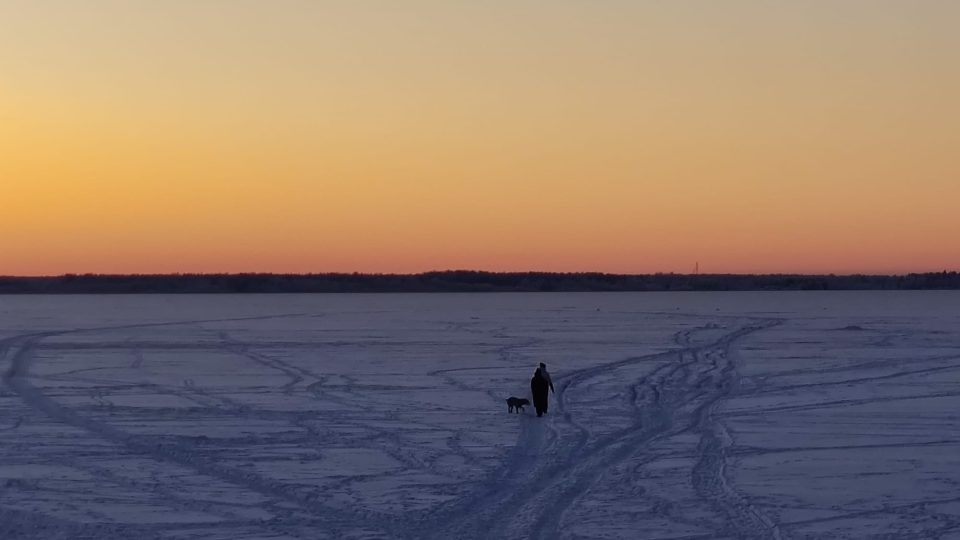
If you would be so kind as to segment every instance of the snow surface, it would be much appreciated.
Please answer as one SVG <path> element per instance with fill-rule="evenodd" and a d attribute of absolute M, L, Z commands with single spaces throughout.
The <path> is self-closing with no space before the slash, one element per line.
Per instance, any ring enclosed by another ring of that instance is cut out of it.
<path fill-rule="evenodd" d="M 943 292 L 149 296 L 0 297 L 0 539 L 78 539 L 579 538 L 711 539 L 738 538 L 960 538 L 960 294 Z M 547 363 L 557 385 L 547 417 L 508 414 L 504 398 L 529 396 L 529 378 L 540 360 Z"/>

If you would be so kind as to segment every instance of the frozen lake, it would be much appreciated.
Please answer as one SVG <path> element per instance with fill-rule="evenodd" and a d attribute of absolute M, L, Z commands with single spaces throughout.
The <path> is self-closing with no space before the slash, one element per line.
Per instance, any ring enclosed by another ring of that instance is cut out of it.
<path fill-rule="evenodd" d="M 778 292 L 772 293 L 522 294 L 158 296 L 0 296 L 0 539 L 80 539 L 589 538 L 699 539 L 748 538 L 960 538 L 960 292 Z M 546 362 L 557 386 L 548 416 L 507 414 L 505 397 L 529 397 L 529 380 L 538 362 Z"/>

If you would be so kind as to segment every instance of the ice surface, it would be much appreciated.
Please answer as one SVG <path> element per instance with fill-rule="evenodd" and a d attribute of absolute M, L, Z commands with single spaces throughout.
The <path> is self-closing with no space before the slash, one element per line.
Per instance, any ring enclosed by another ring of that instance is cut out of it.
<path fill-rule="evenodd" d="M 614 538 L 679 539 L 754 538 L 960 538 L 960 294 L 944 292 L 748 293 L 147 296 L 0 296 L 0 539 L 41 539 Z M 504 398 L 529 396 L 529 378 L 539 361 L 547 362 L 557 387 L 547 417 L 508 414 Z"/>

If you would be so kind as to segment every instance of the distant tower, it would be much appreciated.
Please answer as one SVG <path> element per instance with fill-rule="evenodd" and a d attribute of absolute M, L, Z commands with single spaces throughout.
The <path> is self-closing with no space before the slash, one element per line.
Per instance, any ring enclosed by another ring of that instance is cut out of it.
<path fill-rule="evenodd" d="M 696 262 L 694 271 L 694 275 L 699 275 L 699 262 Z"/>

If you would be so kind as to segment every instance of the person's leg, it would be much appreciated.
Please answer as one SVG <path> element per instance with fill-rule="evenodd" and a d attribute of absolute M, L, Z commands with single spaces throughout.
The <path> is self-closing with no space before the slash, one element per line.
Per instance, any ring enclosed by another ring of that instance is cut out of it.
<path fill-rule="evenodd" d="M 535 392 L 533 396 L 533 400 L 536 411 L 538 416 L 542 416 L 544 409 L 544 396 L 539 392 Z"/>

